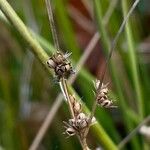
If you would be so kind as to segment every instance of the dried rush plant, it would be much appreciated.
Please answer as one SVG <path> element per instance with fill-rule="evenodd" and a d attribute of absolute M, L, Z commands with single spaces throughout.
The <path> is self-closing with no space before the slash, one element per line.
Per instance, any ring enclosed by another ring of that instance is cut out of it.
<path fill-rule="evenodd" d="M 76 98 L 72 92 L 71 94 L 68 88 L 68 84 L 67 80 L 68 76 L 75 73 L 72 66 L 71 62 L 69 61 L 69 57 L 72 53 L 63 53 L 60 48 L 56 32 L 53 16 L 51 0 L 45 0 L 47 10 L 51 29 L 55 47 L 57 51 L 57 52 L 52 55 L 47 61 L 47 66 L 54 70 L 55 74 L 55 79 L 59 82 L 60 86 L 61 89 L 67 103 L 70 111 L 71 117 L 68 121 L 64 121 L 65 132 L 64 133 L 68 135 L 68 137 L 75 135 L 77 136 L 80 142 L 83 149 L 84 150 L 89 150 L 89 148 L 86 141 L 87 135 L 89 131 L 90 126 L 96 121 L 94 117 L 95 109 L 96 111 L 97 106 L 100 106 L 106 108 L 114 108 L 118 107 L 114 105 L 112 100 L 109 99 L 108 95 L 109 91 L 108 88 L 108 84 L 103 84 L 103 83 L 110 59 L 114 50 L 120 35 L 122 32 L 129 17 L 132 13 L 137 4 L 138 4 L 139 0 L 136 0 L 129 11 L 127 15 L 124 19 L 117 34 L 112 43 L 110 49 L 108 57 L 106 61 L 105 65 L 103 65 L 103 70 L 102 75 L 100 80 L 96 80 L 95 83 L 95 100 L 93 104 L 91 114 L 89 115 L 85 114 L 82 110 L 82 105 Z M 94 2 L 96 6 L 98 4 L 96 0 Z"/>
<path fill-rule="evenodd" d="M 113 104 L 112 100 L 109 100 L 108 95 L 108 89 L 107 85 L 103 84 L 103 83 L 110 59 L 114 50 L 120 35 L 121 34 L 123 30 L 125 25 L 137 4 L 138 4 L 139 0 L 136 0 L 132 6 L 128 13 L 124 19 L 117 34 L 112 43 L 110 47 L 109 54 L 105 64 L 103 68 L 104 68 L 102 74 L 101 79 L 96 81 L 95 86 L 96 90 L 95 91 L 95 101 L 94 101 L 90 115 L 88 115 L 83 112 L 82 106 L 81 102 L 80 104 L 74 95 L 74 94 L 69 91 L 68 87 L 67 78 L 70 74 L 75 73 L 68 58 L 69 58 L 70 54 L 61 52 L 57 38 L 57 36 L 54 23 L 53 18 L 52 10 L 50 1 L 46 0 L 45 0 L 49 18 L 53 36 L 54 41 L 57 52 L 54 54 L 48 59 L 47 55 L 41 47 L 39 43 L 33 38 L 28 30 L 21 20 L 14 11 L 6 0 L 0 0 L 0 8 L 3 12 L 9 21 L 13 24 L 15 28 L 22 36 L 32 48 L 32 50 L 35 54 L 38 59 L 43 63 L 45 68 L 49 71 L 48 67 L 49 68 L 53 69 L 55 73 L 55 76 L 60 84 L 61 89 L 68 104 L 69 109 L 70 111 L 71 117 L 68 121 L 64 122 L 65 128 L 65 132 L 68 136 L 72 136 L 75 135 L 78 137 L 82 147 L 83 147 L 84 150 L 90 149 L 89 148 L 86 142 L 88 132 L 90 127 L 95 121 L 94 116 L 97 106 L 99 106 L 107 108 L 112 108 L 117 107 Z M 107 146 L 107 149 L 117 149 L 117 147 L 109 142 L 105 142 L 105 146 Z M 98 4 L 98 0 L 94 0 L 94 5 L 96 8 Z M 46 59 L 47 60 L 47 64 L 45 66 L 45 64 Z M 103 136 L 102 139 L 104 138 Z"/>

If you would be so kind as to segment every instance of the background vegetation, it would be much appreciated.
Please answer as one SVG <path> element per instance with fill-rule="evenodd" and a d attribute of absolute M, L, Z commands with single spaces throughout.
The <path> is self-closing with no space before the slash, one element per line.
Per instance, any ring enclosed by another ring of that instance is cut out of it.
<path fill-rule="evenodd" d="M 0 143 L 1 149 L 21 150 L 25 150 L 29 148 L 38 132 L 48 113 L 52 108 L 56 98 L 60 91 L 59 87 L 47 73 L 34 55 L 29 51 L 30 47 L 14 27 L 7 22 L 1 14 L 0 20 Z M 150 103 L 149 99 L 150 95 L 149 60 L 150 41 L 149 36 L 149 19 L 150 14 L 148 6 L 149 0 L 141 0 L 133 14 L 120 38 L 112 58 L 109 64 L 109 68 L 105 79 L 105 83 L 109 82 L 111 93 L 110 97 L 117 103 L 119 109 L 108 110 L 100 108 L 96 110 L 96 117 L 98 121 L 102 126 L 112 141 L 117 145 L 150 113 Z M 117 0 L 110 1 L 108 0 L 95 0 L 94 2 L 86 0 L 77 1 L 73 0 L 53 0 L 54 15 L 60 43 L 62 50 L 72 52 L 72 61 L 75 66 L 83 55 L 89 50 L 85 49 L 93 35 L 98 31 L 101 36 L 100 40 L 95 45 L 91 53 L 73 85 L 74 89 L 85 103 L 89 109 L 91 109 L 94 96 L 92 90 L 94 90 L 93 81 L 101 76 L 102 66 L 108 54 L 110 43 L 115 36 L 126 13 L 133 3 L 133 0 Z M 54 52 L 51 32 L 45 7 L 44 0 L 13 0 L 8 1 L 22 20 L 34 34 L 37 39 L 46 52 L 50 55 Z M 66 104 L 62 103 L 60 107 L 55 114 L 50 126 L 38 148 L 41 150 L 48 149 L 52 150 L 57 149 L 81 149 L 80 145 L 76 137 L 72 137 L 68 139 L 62 133 L 64 130 L 62 121 L 70 117 L 68 111 Z M 148 139 L 138 133 L 122 149 L 135 149 L 133 150 L 149 149 L 150 145 Z M 91 148 L 101 147 L 101 143 L 97 140 L 98 135 L 94 134 L 91 131 L 88 137 L 88 142 Z"/>

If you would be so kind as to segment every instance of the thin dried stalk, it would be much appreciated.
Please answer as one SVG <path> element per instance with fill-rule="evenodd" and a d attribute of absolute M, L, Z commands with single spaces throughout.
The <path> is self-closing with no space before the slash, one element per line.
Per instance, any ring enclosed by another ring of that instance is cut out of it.
<path fill-rule="evenodd" d="M 52 32 L 52 34 L 54 42 L 55 48 L 58 50 L 60 50 L 58 39 L 57 35 L 54 21 L 52 8 L 51 5 L 51 0 L 45 0 L 47 10 L 48 14 L 48 18 L 49 18 L 50 25 Z"/>
<path fill-rule="evenodd" d="M 29 149 L 30 150 L 36 150 L 39 146 L 41 142 L 44 137 L 44 136 L 46 133 L 49 127 L 49 126 L 51 123 L 55 115 L 58 110 L 58 109 L 62 102 L 62 94 L 59 94 L 54 102 L 51 107 L 50 110 L 47 115 L 43 123 L 34 139 Z"/>
<path fill-rule="evenodd" d="M 68 104 L 69 108 L 72 118 L 76 117 L 75 116 L 74 113 L 71 102 L 69 95 L 70 95 L 68 89 L 68 87 L 66 79 L 62 78 L 60 80 L 60 84 L 61 90 Z"/>
<path fill-rule="evenodd" d="M 53 37 L 54 41 L 55 47 L 57 50 L 60 50 L 59 45 L 58 38 L 56 32 L 54 21 L 53 16 L 51 4 L 49 0 L 45 0 L 47 10 L 50 23 Z M 62 76 L 60 79 L 60 87 L 64 96 L 67 101 L 71 115 L 72 118 L 75 118 L 75 116 L 71 102 L 70 98 L 69 94 L 70 96 L 69 90 L 68 92 L 68 87 L 66 79 Z M 87 150 L 89 149 L 87 145 L 85 137 L 80 136 L 80 135 L 79 133 L 78 138 L 82 146 L 83 150 Z"/>
<path fill-rule="evenodd" d="M 107 58 L 106 62 L 103 68 L 104 68 L 102 74 L 102 78 L 101 76 L 100 83 L 98 89 L 100 90 L 102 87 L 103 82 L 105 77 L 106 71 L 108 67 L 109 62 L 113 53 L 113 51 L 114 51 L 117 44 L 119 38 L 124 29 L 125 26 L 130 16 L 135 8 L 139 2 L 139 0 L 136 0 L 133 4 L 128 13 L 124 19 L 120 27 L 118 32 L 117 33 L 117 34 L 114 39 L 112 43 L 111 44 L 110 51 L 109 49 L 109 54 Z M 91 116 L 90 114 L 89 126 L 90 124 L 92 119 L 95 113 L 97 106 L 97 101 L 94 101 L 94 103 L 92 107 Z M 87 136 L 89 129 L 89 128 L 88 126 L 86 133 L 85 131 L 85 136 Z"/>

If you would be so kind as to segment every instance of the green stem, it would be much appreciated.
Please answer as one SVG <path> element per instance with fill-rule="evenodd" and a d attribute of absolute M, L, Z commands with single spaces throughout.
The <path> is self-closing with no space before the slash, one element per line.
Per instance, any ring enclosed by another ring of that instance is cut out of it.
<path fill-rule="evenodd" d="M 141 87 L 139 77 L 139 71 L 137 65 L 137 61 L 136 54 L 135 50 L 134 41 L 131 28 L 130 21 L 128 21 L 126 25 L 125 31 L 127 39 L 128 45 L 128 53 L 130 64 L 132 76 L 133 82 L 135 89 L 137 99 L 138 103 L 138 109 L 140 117 L 141 121 L 142 120 L 144 112 L 143 111 L 143 99 Z M 126 15 L 128 11 L 127 2 L 126 0 L 122 0 L 123 15 L 126 16 Z"/>
<path fill-rule="evenodd" d="M 45 63 L 48 58 L 48 56 L 44 51 L 40 45 L 33 37 L 27 28 L 17 15 L 13 9 L 6 0 L 0 0 L 0 7 L 3 12 L 8 19 L 14 26 L 15 28 L 21 35 L 27 43 L 32 49 L 32 51 L 42 63 L 42 64 L 46 64 Z"/>

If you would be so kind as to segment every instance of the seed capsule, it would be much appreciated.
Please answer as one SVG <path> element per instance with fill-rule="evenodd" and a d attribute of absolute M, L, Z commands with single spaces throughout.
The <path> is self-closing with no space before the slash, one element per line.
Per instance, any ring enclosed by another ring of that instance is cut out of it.
<path fill-rule="evenodd" d="M 50 68 L 54 69 L 55 73 L 55 74 L 59 80 L 61 77 L 65 77 L 65 78 L 69 75 L 75 72 L 73 70 L 71 64 L 67 59 L 70 55 L 71 54 L 66 53 L 68 54 L 63 54 L 57 51 L 54 55 L 53 53 L 53 56 L 49 58 L 49 61 L 48 59 L 47 63 Z"/>
<path fill-rule="evenodd" d="M 107 85 L 109 84 L 104 85 L 103 83 L 101 87 L 98 86 L 100 86 L 100 82 L 98 79 L 95 84 L 96 90 L 96 94 L 97 92 L 96 96 L 96 100 L 99 106 L 100 105 L 102 107 L 109 108 L 113 108 L 118 107 L 113 105 L 113 101 L 108 99 L 108 90 Z"/>

